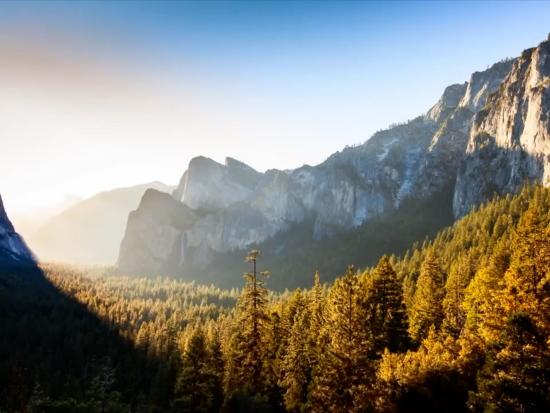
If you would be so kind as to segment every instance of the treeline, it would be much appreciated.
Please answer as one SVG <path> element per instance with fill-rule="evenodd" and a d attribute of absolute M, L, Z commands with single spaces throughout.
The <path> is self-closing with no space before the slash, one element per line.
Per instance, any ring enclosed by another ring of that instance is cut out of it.
<path fill-rule="evenodd" d="M 322 285 L 318 274 L 313 275 L 313 288 L 280 295 L 269 294 L 265 282 L 269 274 L 261 269 L 261 254 L 253 249 L 246 258 L 249 268 L 242 291 L 229 292 L 164 279 L 138 280 L 101 276 L 83 276 L 73 269 L 46 268 L 47 278 L 66 298 L 82 305 L 108 329 L 131 346 L 110 353 L 88 373 L 72 373 L 84 390 L 73 394 L 56 390 L 45 375 L 35 375 L 27 384 L 26 396 L 14 403 L 8 389 L 0 392 L 7 411 L 75 411 L 252 412 L 550 412 L 550 190 L 528 186 L 517 195 L 494 200 L 457 222 L 430 241 L 414 247 L 401 258 L 383 256 L 375 267 L 358 272 L 352 265 L 330 286 Z M 38 364 L 27 367 L 34 372 L 43 371 L 40 360 L 45 359 L 49 370 L 59 360 L 61 372 L 76 368 L 64 361 L 64 353 L 54 350 L 29 357 Z M 76 324 L 69 339 L 86 344 L 98 339 Z M 80 410 L 60 410 L 69 395 Z M 0 345 L 9 347 L 13 340 L 1 338 Z M 13 375 L 2 383 L 13 384 Z M 12 327 L 12 332 L 26 334 Z"/>
<path fill-rule="evenodd" d="M 45 265 L 33 272 L 0 274 L 0 412 L 125 412 L 170 411 L 177 371 L 180 365 L 180 335 L 191 324 L 207 325 L 215 319 L 220 321 L 233 310 L 240 291 L 223 291 L 216 288 L 166 279 L 137 279 L 110 276 L 108 269 L 79 269 L 73 266 Z"/>

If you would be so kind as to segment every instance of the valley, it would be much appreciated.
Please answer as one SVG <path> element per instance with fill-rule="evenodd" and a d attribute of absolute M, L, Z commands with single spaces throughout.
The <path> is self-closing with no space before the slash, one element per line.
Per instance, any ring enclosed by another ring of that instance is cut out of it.
<path fill-rule="evenodd" d="M 550 11 L 544 2 L 461 3 L 287 2 L 160 2 L 30 2 L 2 4 L 0 35 L 0 101 L 2 145 L 0 213 L 0 413 L 546 413 L 550 411 L 550 35 L 535 43 Z"/>
<path fill-rule="evenodd" d="M 467 412 L 472 404 L 505 409 L 538 408 L 549 404 L 545 375 L 548 370 L 547 340 L 549 336 L 547 260 L 550 255 L 549 225 L 550 191 L 539 186 L 527 186 L 517 195 L 498 198 L 471 212 L 430 240 L 408 250 L 402 258 L 384 256 L 377 264 L 364 269 L 344 268 L 334 283 L 321 283 L 318 273 L 310 276 L 309 287 L 278 295 L 269 291 L 270 277 L 263 282 L 264 254 L 253 250 L 248 258 L 259 265 L 242 262 L 241 270 L 251 269 L 241 289 L 226 290 L 165 278 L 121 277 L 108 268 L 44 264 L 35 270 L 5 272 L 0 287 L 0 327 L 4 333 L 0 353 L 11 355 L 2 361 L 0 401 L 10 411 L 133 411 L 294 411 L 303 408 L 313 411 L 445 411 Z M 339 388 L 357 388 L 348 399 L 341 394 Z M 528 380 L 536 377 L 539 384 L 533 387 Z M 58 375 L 48 374 L 54 364 Z M 495 365 L 491 360 L 496 357 L 503 361 Z M 358 370 L 373 373 L 356 376 Z M 17 342 L 17 352 L 8 351 Z"/>

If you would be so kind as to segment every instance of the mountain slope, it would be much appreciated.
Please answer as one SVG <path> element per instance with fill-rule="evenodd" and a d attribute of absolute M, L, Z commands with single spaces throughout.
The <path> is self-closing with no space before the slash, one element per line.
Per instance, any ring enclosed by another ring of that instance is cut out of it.
<path fill-rule="evenodd" d="M 209 274 L 215 279 L 225 276 L 227 257 L 251 246 L 277 239 L 276 250 L 289 252 L 284 255 L 288 267 L 300 265 L 299 255 L 312 262 L 319 262 L 319 257 L 289 250 L 295 233 L 299 233 L 305 250 L 311 253 L 335 246 L 345 238 L 353 250 L 361 233 L 372 231 L 368 223 L 381 218 L 389 228 L 402 213 L 404 205 L 416 205 L 419 216 L 409 216 L 414 230 L 400 239 L 390 236 L 367 234 L 373 242 L 360 245 L 376 251 L 375 238 L 392 251 L 399 252 L 397 247 L 414 236 L 422 238 L 497 193 L 504 193 L 517 190 L 522 180 L 545 181 L 545 173 L 540 164 L 546 162 L 548 140 L 548 76 L 547 41 L 518 58 L 502 61 L 482 72 L 475 72 L 467 83 L 448 86 L 440 99 L 427 113 L 408 122 L 377 133 L 362 145 L 345 148 L 317 166 L 305 166 L 289 171 L 271 170 L 262 174 L 239 162 L 228 158 L 224 166 L 201 156 L 192 160 L 173 196 L 195 212 L 198 218 L 175 230 L 180 234 L 173 237 L 153 265 L 146 244 L 157 245 L 166 241 L 155 237 L 158 232 L 133 220 L 121 245 L 118 263 L 122 271 L 145 273 L 160 272 L 194 278 Z M 506 130 L 495 126 L 502 117 L 518 122 L 510 130 L 516 136 L 522 124 L 526 133 L 518 135 L 523 143 L 521 153 L 529 151 L 529 159 L 539 159 L 538 163 L 528 160 L 514 163 L 510 156 L 496 160 L 496 154 L 487 152 L 483 139 L 489 135 L 497 145 L 508 148 Z M 441 217 L 423 230 L 421 222 L 427 219 L 420 205 L 427 211 L 438 209 Z M 511 183 L 501 180 L 502 172 L 511 169 L 527 169 L 527 173 L 514 173 Z M 137 210 L 149 208 L 152 204 L 141 203 Z M 321 249 L 309 247 L 311 243 L 326 245 Z M 489 173 L 481 171 L 487 165 Z M 374 252 L 367 262 L 376 257 Z M 343 258 L 354 258 L 345 253 Z M 349 237 L 341 234 L 358 234 Z"/>
<path fill-rule="evenodd" d="M 481 202 L 494 193 L 505 193 L 517 191 L 519 187 L 527 181 L 539 181 L 546 185 L 550 184 L 550 34 L 549 39 L 535 48 L 525 50 L 515 62 L 508 76 L 495 94 L 490 96 L 485 108 L 476 115 L 466 152 L 466 157 L 459 171 L 453 206 L 457 216 L 464 215 L 472 206 Z"/>
<path fill-rule="evenodd" d="M 111 264 L 115 261 L 126 223 L 129 212 L 137 206 L 142 196 L 148 188 L 154 188 L 160 191 L 169 192 L 173 189 L 159 181 L 125 188 L 120 188 L 100 193 L 78 203 L 55 216 L 40 228 L 35 235 L 29 238 L 29 242 L 39 257 L 44 260 L 57 260 L 78 263 L 98 263 Z"/>
<path fill-rule="evenodd" d="M 15 230 L 6 213 L 1 196 L 0 197 L 0 269 L 9 267 L 26 266 L 31 266 L 35 264 L 34 256 L 25 243 L 23 239 Z"/>

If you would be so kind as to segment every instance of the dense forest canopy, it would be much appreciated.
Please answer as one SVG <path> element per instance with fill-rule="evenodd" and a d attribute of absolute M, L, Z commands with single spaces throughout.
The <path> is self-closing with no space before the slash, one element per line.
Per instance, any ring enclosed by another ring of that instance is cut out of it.
<path fill-rule="evenodd" d="M 32 273 L 7 273 L 0 277 L 0 412 L 264 412 L 550 412 L 550 190 L 528 185 L 518 194 L 495 199 L 439 233 L 431 240 L 414 246 L 401 257 L 383 256 L 375 266 L 361 270 L 350 265 L 331 285 L 321 283 L 324 274 L 310 274 L 312 287 L 281 294 L 269 293 L 269 275 L 261 259 L 271 251 L 251 251 L 241 268 L 246 272 L 242 290 L 226 290 L 163 278 L 141 279 L 114 276 L 101 269 L 84 269 L 48 264 Z"/>

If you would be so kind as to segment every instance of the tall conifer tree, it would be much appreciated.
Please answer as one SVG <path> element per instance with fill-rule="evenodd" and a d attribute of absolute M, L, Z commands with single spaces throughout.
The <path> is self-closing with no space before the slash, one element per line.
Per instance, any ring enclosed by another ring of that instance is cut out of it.
<path fill-rule="evenodd" d="M 244 273 L 245 286 L 239 300 L 237 316 L 236 332 L 233 337 L 231 346 L 229 367 L 230 385 L 229 392 L 239 390 L 252 394 L 260 394 L 263 389 L 262 371 L 266 340 L 266 332 L 269 322 L 269 317 L 267 309 L 268 292 L 264 285 L 264 280 L 270 273 L 266 271 L 258 271 L 257 262 L 260 251 L 252 249 L 246 257 L 246 262 L 252 263 L 252 272 Z"/>
<path fill-rule="evenodd" d="M 409 318 L 409 332 L 411 336 L 415 341 L 420 342 L 426 337 L 429 330 L 432 325 L 438 330 L 440 326 L 443 318 L 442 304 L 443 296 L 443 284 L 444 280 L 443 273 L 437 258 L 431 249 L 424 259 L 417 282 L 414 296 Z"/>
<path fill-rule="evenodd" d="M 366 312 L 365 327 L 369 329 L 372 335 L 373 346 L 370 352 L 373 357 L 377 358 L 381 356 L 385 348 L 393 352 L 406 350 L 408 344 L 407 321 L 407 316 L 403 298 L 402 286 L 391 264 L 388 256 L 382 256 L 371 276 L 365 278 L 366 288 L 360 300 Z"/>
<path fill-rule="evenodd" d="M 326 347 L 321 356 L 319 371 L 323 372 L 316 376 L 311 395 L 311 409 L 315 412 L 359 412 L 367 410 L 371 399 L 369 392 L 368 379 L 373 375 L 373 367 L 365 350 L 372 347 L 372 335 L 365 327 L 366 314 L 360 302 L 361 286 L 354 267 L 350 265 L 345 276 L 335 281 L 329 295 L 325 327 L 325 333 L 329 339 Z"/>
<path fill-rule="evenodd" d="M 210 356 L 208 353 L 206 340 L 201 328 L 197 328 L 190 337 L 182 357 L 181 368 L 176 383 L 175 392 L 174 410 L 180 412 L 206 413 L 212 411 L 214 406 L 215 382 L 214 378 L 209 370 L 209 364 Z"/>

